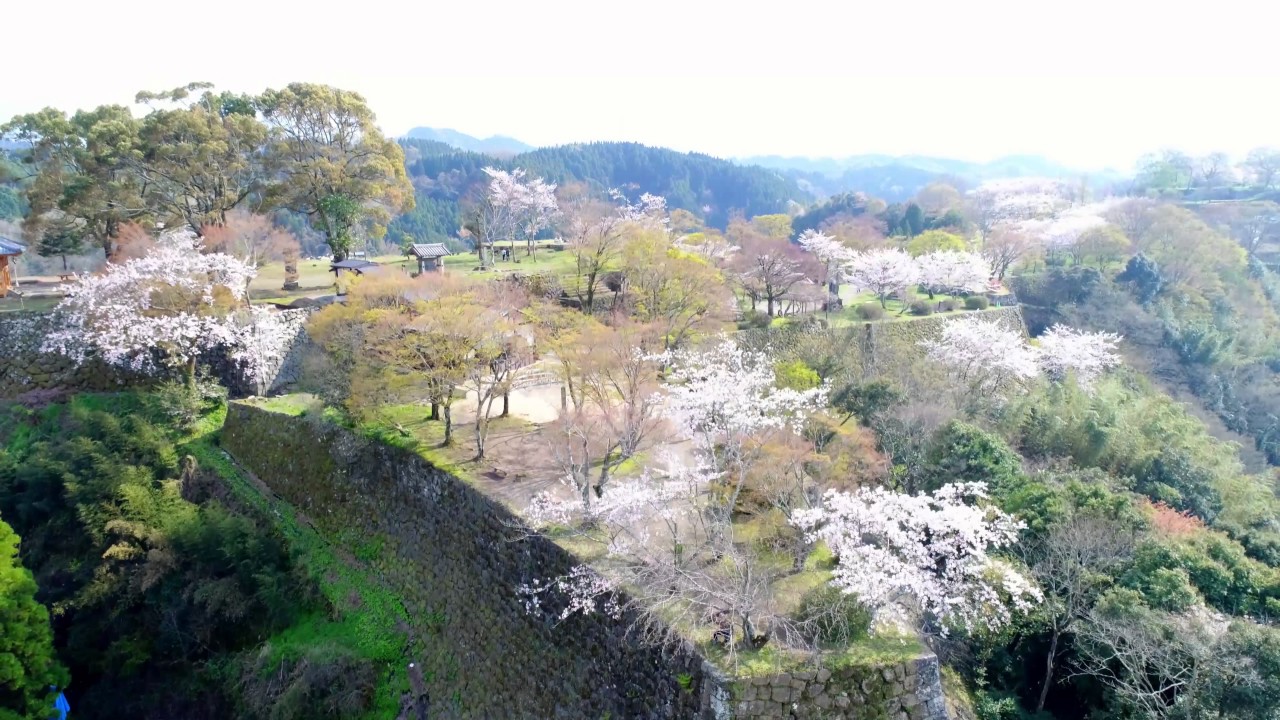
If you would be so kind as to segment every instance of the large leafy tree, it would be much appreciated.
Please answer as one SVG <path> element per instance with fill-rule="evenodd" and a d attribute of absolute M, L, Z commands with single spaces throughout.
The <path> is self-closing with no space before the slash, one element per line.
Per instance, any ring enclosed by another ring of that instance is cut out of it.
<path fill-rule="evenodd" d="M 259 200 L 266 180 L 262 149 L 267 137 L 267 127 L 257 118 L 251 99 L 226 93 L 215 94 L 208 83 L 193 83 L 183 87 L 160 93 L 140 92 L 136 98 L 139 103 L 162 102 L 183 102 L 193 91 L 206 90 L 187 107 L 154 110 L 140 124 L 141 151 L 134 162 L 145 188 L 148 205 L 170 224 L 184 223 L 199 234 L 205 226 L 225 224 L 229 211 L 255 198 Z"/>
<path fill-rule="evenodd" d="M 24 189 L 31 209 L 23 228 L 29 239 L 38 239 L 44 225 L 53 220 L 76 222 L 82 226 L 85 236 L 93 239 L 109 256 L 113 254 L 115 240 L 124 224 L 146 218 L 150 213 L 144 199 L 145 183 L 134 170 L 142 155 L 139 123 L 126 106 L 110 105 L 68 116 L 64 112 L 51 108 L 14 118 L 0 128 L 0 135 L 31 147 L 21 156 L 32 177 Z"/>
<path fill-rule="evenodd" d="M 413 190 L 405 171 L 403 151 L 398 144 L 384 136 L 375 124 L 375 116 L 361 95 L 319 84 L 293 83 L 280 90 L 267 90 L 255 101 L 268 128 L 267 164 L 277 180 L 268 187 L 266 200 L 305 214 L 323 236 L 338 261 L 346 258 L 352 246 L 354 229 L 363 223 L 372 236 L 379 237 L 393 214 L 413 208 Z"/>
<path fill-rule="evenodd" d="M 53 704 L 49 688 L 66 684 L 66 673 L 55 658 L 48 612 L 35 598 L 37 587 L 31 573 L 20 564 L 18 557 L 19 538 L 8 524 L 0 519 L 0 720 L 43 720 L 50 717 Z"/>

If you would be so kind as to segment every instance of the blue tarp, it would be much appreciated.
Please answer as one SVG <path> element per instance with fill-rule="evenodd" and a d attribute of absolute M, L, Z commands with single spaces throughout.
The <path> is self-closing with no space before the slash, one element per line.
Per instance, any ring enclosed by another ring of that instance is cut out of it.
<path fill-rule="evenodd" d="M 57 720 L 66 720 L 67 716 L 70 711 L 70 706 L 63 693 L 59 692 L 55 702 L 55 709 L 58 713 Z"/>

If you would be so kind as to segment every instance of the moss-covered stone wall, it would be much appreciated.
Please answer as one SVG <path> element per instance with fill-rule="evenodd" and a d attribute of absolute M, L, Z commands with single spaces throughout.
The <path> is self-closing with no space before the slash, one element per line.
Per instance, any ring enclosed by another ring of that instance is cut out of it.
<path fill-rule="evenodd" d="M 422 659 L 434 718 L 693 718 L 702 716 L 704 674 L 702 658 L 684 646 L 662 648 L 640 645 L 627 635 L 628 619 L 575 615 L 557 623 L 555 607 L 546 620 L 528 614 L 515 589 L 522 584 L 567 573 L 578 561 L 552 542 L 524 531 L 519 520 L 498 503 L 412 453 L 378 443 L 320 421 L 274 413 L 244 404 L 231 404 L 221 445 L 276 493 L 302 513 L 326 536 L 367 561 L 402 600 L 430 652 Z"/>

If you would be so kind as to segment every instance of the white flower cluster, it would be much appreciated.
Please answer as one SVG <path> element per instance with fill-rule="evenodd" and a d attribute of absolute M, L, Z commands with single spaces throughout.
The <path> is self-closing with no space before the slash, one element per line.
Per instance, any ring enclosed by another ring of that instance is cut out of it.
<path fill-rule="evenodd" d="M 598 612 L 617 620 L 621 615 L 622 609 L 615 583 L 583 564 L 572 567 L 569 573 L 544 582 L 537 578 L 516 588 L 517 595 L 523 602 L 526 612 L 532 615 L 541 613 L 544 596 L 553 593 L 567 602 L 558 615 L 558 623 L 577 613 L 588 615 Z"/>
<path fill-rule="evenodd" d="M 912 496 L 877 487 L 850 492 L 827 491 L 819 508 L 796 511 L 793 521 L 813 541 L 824 541 L 838 560 L 832 583 L 844 591 L 856 595 L 876 616 L 877 622 L 910 623 L 914 614 L 923 614 L 944 622 L 959 622 L 970 630 L 980 624 L 994 629 L 1008 622 L 1012 611 L 1026 611 L 1041 595 L 1034 585 L 1008 565 L 987 554 L 1014 542 L 1023 524 L 996 509 L 979 504 L 986 496 L 984 483 L 958 483 L 945 486 L 931 495 Z"/>
<path fill-rule="evenodd" d="M 765 429 L 791 426 L 798 431 L 805 417 L 825 403 L 826 389 L 822 387 L 803 391 L 777 387 L 770 358 L 764 353 L 746 351 L 731 339 L 725 338 L 714 347 L 705 351 L 687 350 L 669 356 L 672 366 L 668 376 L 666 410 L 684 435 L 694 439 L 706 449 L 728 436 L 739 436 Z"/>
<path fill-rule="evenodd" d="M 1122 337 L 1112 333 L 1082 331 L 1056 324 L 1040 337 L 1038 346 L 1031 346 L 1020 333 L 1005 327 L 998 321 L 969 316 L 953 320 L 943 325 L 939 338 L 920 342 L 930 360 L 945 366 L 956 379 L 984 395 L 993 395 L 1008 384 L 1032 378 L 1043 372 L 1053 381 L 1061 381 L 1071 374 L 1081 387 L 1088 388 L 1105 371 L 1120 364 L 1121 358 L 1115 351 Z"/>
<path fill-rule="evenodd" d="M 278 357 L 290 337 L 290 329 L 276 313 L 260 307 L 236 310 L 226 307 L 244 301 L 247 285 L 257 272 L 252 266 L 227 254 L 201 252 L 198 238 L 188 232 L 165 234 L 146 256 L 107 266 L 102 274 L 78 276 L 67 290 L 67 296 L 58 306 L 59 329 L 46 338 L 42 349 L 82 360 L 89 351 L 96 352 L 105 362 L 149 373 L 157 371 L 157 361 L 180 367 L 214 348 L 227 348 L 255 380 L 272 359 Z"/>
<path fill-rule="evenodd" d="M 829 273 L 841 268 L 846 278 L 860 290 L 870 291 L 879 296 L 889 296 L 918 283 L 933 293 L 981 292 L 987 289 L 992 272 L 989 262 L 979 254 L 965 251 L 935 251 L 916 258 L 897 248 L 883 248 L 859 253 L 845 246 L 834 238 L 818 231 L 808 230 L 799 237 L 798 243 L 827 266 Z"/>

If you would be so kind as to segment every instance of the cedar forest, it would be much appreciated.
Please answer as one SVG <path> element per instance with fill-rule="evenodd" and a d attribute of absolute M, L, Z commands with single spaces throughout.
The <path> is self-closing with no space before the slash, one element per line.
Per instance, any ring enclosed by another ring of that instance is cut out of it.
<path fill-rule="evenodd" d="M 57 290 L 57 328 L 40 350 L 126 369 L 136 384 L 112 394 L 34 390 L 0 402 L 0 719 L 45 719 L 63 689 L 77 718 L 386 718 L 404 710 L 405 662 L 428 636 L 363 563 L 378 553 L 376 538 L 326 538 L 256 490 L 216 443 L 229 402 L 246 402 L 344 427 L 410 449 L 483 489 L 489 468 L 513 474 L 501 501 L 583 560 L 570 574 L 494 589 L 541 618 L 634 613 L 642 642 L 684 637 L 729 673 L 936 653 L 957 715 L 982 720 L 1280 718 L 1280 208 L 1280 150 L 1259 148 L 1243 158 L 1153 153 L 1125 180 L 916 176 L 908 196 L 887 202 L 865 187 L 801 181 L 806 175 L 629 143 L 590 143 L 487 156 L 430 140 L 386 138 L 360 94 L 303 82 L 249 96 L 196 84 L 86 111 L 41 110 L 0 124 L 0 234 L 28 245 L 18 277 L 77 272 Z M 288 338 L 279 308 L 311 304 L 302 377 L 275 397 L 231 401 L 206 362 L 221 351 L 250 378 L 267 379 Z M 450 251 L 438 273 L 404 260 L 415 243 L 443 243 Z M 342 261 L 359 253 L 382 267 L 332 280 L 318 254 Z M 531 377 L 560 392 L 539 401 Z"/>

